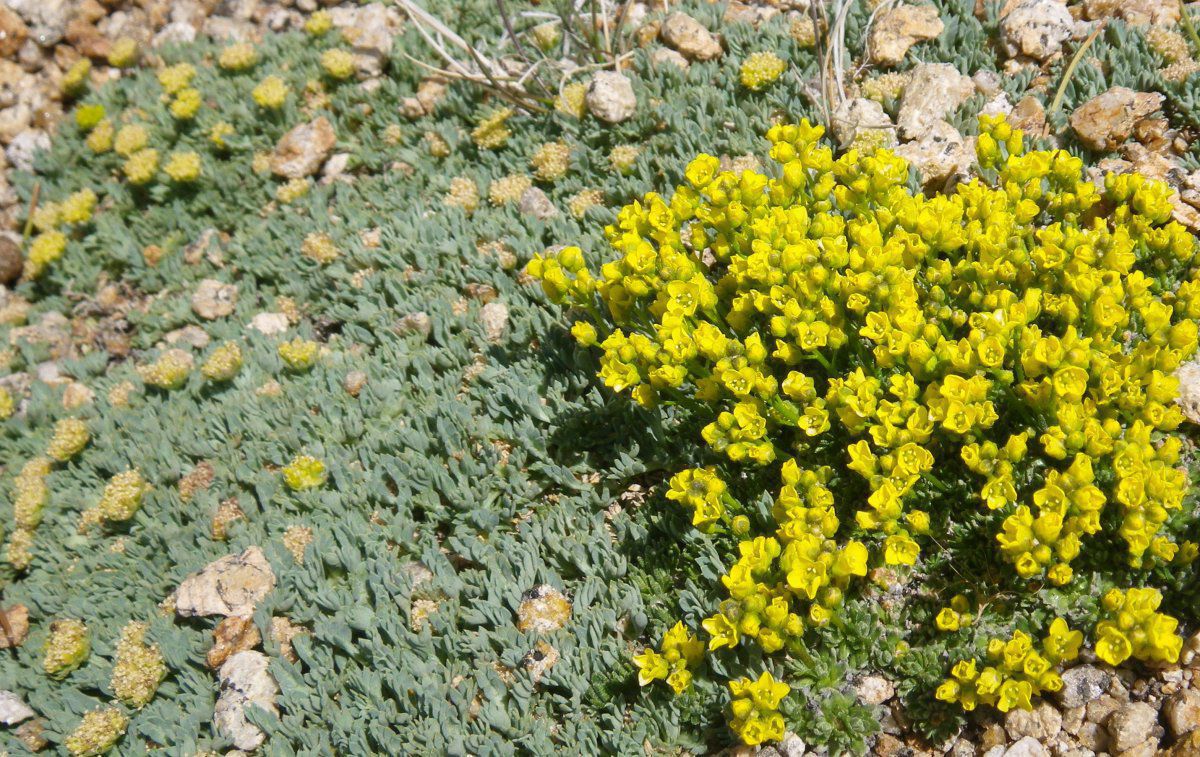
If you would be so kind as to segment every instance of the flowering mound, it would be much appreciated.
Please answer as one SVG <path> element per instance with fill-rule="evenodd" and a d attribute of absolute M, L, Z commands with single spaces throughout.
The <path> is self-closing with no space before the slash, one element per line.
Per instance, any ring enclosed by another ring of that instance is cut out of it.
<path fill-rule="evenodd" d="M 705 666 L 692 633 L 703 635 L 711 673 L 760 675 L 764 654 L 802 655 L 807 628 L 839 624 L 839 609 L 872 578 L 948 570 L 949 558 L 972 552 L 1018 590 L 1038 598 L 1040 611 L 1023 617 L 983 601 L 984 576 L 962 576 L 972 596 L 956 596 L 937 616 L 937 631 L 953 634 L 982 619 L 1009 630 L 1007 639 L 992 639 L 980 673 L 974 661 L 945 661 L 953 672 L 936 697 L 973 706 L 1030 707 L 1030 696 L 1062 686 L 1056 671 L 1086 640 L 1104 660 L 1172 660 L 1180 652 L 1175 620 L 1158 613 L 1162 568 L 1186 571 L 1198 552 L 1181 506 L 1186 489 L 1175 370 L 1196 351 L 1200 282 L 1193 271 L 1197 242 L 1171 215 L 1168 188 L 1135 175 L 1107 176 L 1102 189 L 1082 175 L 1082 162 L 1064 151 L 1023 151 L 1022 136 L 1001 119 L 982 119 L 977 151 L 981 177 L 929 198 L 909 191 L 907 163 L 886 150 L 835 156 L 808 122 L 770 129 L 774 174 L 721 172 L 716 157 L 701 155 L 686 168 L 687 183 L 668 198 L 652 193 L 624 208 L 606 234 L 618 256 L 592 273 L 577 246 L 538 257 L 528 267 L 550 297 L 582 314 L 572 330 L 579 344 L 602 349 L 600 378 L 644 406 L 674 405 L 700 419 L 711 465 L 676 472 L 667 493 L 724 554 L 728 568 L 701 629 L 672 628 L 661 646 L 634 657 L 643 685 L 659 679 L 684 692 Z M 783 737 L 785 722 L 776 712 L 788 686 L 767 674 L 757 682 L 732 680 L 732 727 L 749 745 Z M 1073 585 L 1111 590 L 1102 605 L 1058 602 Z M 766 486 L 772 504 L 759 506 Z"/>

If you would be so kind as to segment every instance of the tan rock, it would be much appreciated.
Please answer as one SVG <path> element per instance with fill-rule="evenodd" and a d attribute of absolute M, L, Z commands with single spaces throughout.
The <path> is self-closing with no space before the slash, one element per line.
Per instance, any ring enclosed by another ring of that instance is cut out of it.
<path fill-rule="evenodd" d="M 619 123 L 629 119 L 636 113 L 637 101 L 631 82 L 624 74 L 614 71 L 599 71 L 593 75 L 587 86 L 585 101 L 588 109 L 597 119 L 610 124 Z"/>
<path fill-rule="evenodd" d="M 1005 729 L 1010 739 L 1018 741 L 1026 737 L 1030 737 L 1044 744 L 1057 735 L 1061 729 L 1063 718 L 1056 708 L 1048 703 L 1042 701 L 1031 710 L 1025 710 L 1017 708 L 1009 711 L 1005 717 Z"/>
<path fill-rule="evenodd" d="M 1003 15 L 1001 23 L 1001 38 L 1006 51 L 1011 56 L 1023 56 L 1043 61 L 1060 51 L 1063 42 L 1070 37 L 1075 22 L 1062 0 L 1019 0 Z"/>
<path fill-rule="evenodd" d="M 1126 704 L 1111 715 L 1106 724 L 1110 739 L 1111 751 L 1119 753 L 1138 747 L 1148 740 L 1153 738 L 1157 746 L 1157 734 L 1161 734 L 1161 729 L 1157 724 L 1158 713 L 1153 706 L 1144 702 L 1132 702 Z"/>
<path fill-rule="evenodd" d="M 923 64 L 915 68 L 901 98 L 897 123 L 901 137 L 905 139 L 919 138 L 931 129 L 936 122 L 944 119 L 976 92 L 974 82 L 949 64 L 939 63 L 935 64 Z"/>
<path fill-rule="evenodd" d="M 0 649 L 7 649 L 21 646 L 27 638 L 30 626 L 27 607 L 22 604 L 16 604 L 4 609 L 0 609 L 0 614 L 4 615 L 3 620 L 7 627 L 0 626 Z"/>
<path fill-rule="evenodd" d="M 1124 87 L 1113 87 L 1088 101 L 1075 110 L 1070 117 L 1070 124 L 1083 143 L 1089 148 L 1096 151 L 1111 151 L 1125 141 L 1133 132 L 1136 122 L 1161 108 L 1164 97 L 1158 93 L 1136 92 Z"/>
<path fill-rule="evenodd" d="M 1179 738 L 1200 729 L 1200 690 L 1194 689 L 1184 689 L 1177 692 L 1167 699 L 1162 711 L 1172 736 Z"/>
<path fill-rule="evenodd" d="M 1200 754 L 1200 730 L 1190 732 L 1186 737 L 1176 742 L 1166 754 L 1170 757 L 1195 757 Z"/>
<path fill-rule="evenodd" d="M 481 308 L 480 315 L 480 320 L 486 336 L 489 341 L 494 343 L 500 341 L 507 329 L 509 313 L 507 306 L 498 300 L 488 303 Z"/>
<path fill-rule="evenodd" d="M 547 584 L 541 584 L 526 592 L 518 609 L 518 629 L 523 632 L 549 633 L 562 628 L 571 617 L 572 609 L 571 603 L 561 591 Z"/>
<path fill-rule="evenodd" d="M 539 641 L 535 646 L 522 660 L 522 665 L 529 671 L 531 679 L 535 684 L 559 661 L 560 655 L 556 648 L 544 641 Z"/>
<path fill-rule="evenodd" d="M 0 285 L 8 285 L 15 281 L 20 276 L 23 269 L 24 261 L 18 237 L 10 236 L 6 234 L 0 234 Z"/>
<path fill-rule="evenodd" d="M 1116 18 L 1133 25 L 1176 25 L 1180 20 L 1179 4 L 1173 0 L 1084 0 L 1082 5 L 1085 16 L 1089 19 L 1096 20 L 1107 18 Z"/>
<path fill-rule="evenodd" d="M 253 750 L 262 745 L 267 735 L 257 726 L 249 722 L 245 709 L 252 704 L 277 716 L 278 710 L 275 701 L 279 691 L 278 685 L 268 670 L 269 660 L 266 655 L 255 651 L 243 651 L 231 656 L 219 670 L 221 692 L 216 704 L 213 719 L 214 727 L 240 750 Z"/>
<path fill-rule="evenodd" d="M 70 44 L 82 55 L 95 60 L 105 60 L 112 49 L 112 42 L 96 28 L 95 24 L 83 18 L 77 17 L 69 22 L 65 30 L 65 39 Z"/>
<path fill-rule="evenodd" d="M 706 28 L 695 19 L 685 13 L 675 12 L 666 18 L 661 25 L 660 34 L 662 41 L 691 60 L 708 61 L 721 56 L 723 52 L 719 40 Z"/>
<path fill-rule="evenodd" d="M 735 0 L 726 7 L 722 20 L 724 24 L 745 23 L 757 27 L 779 15 L 780 11 L 778 8 L 766 5 L 752 5 Z"/>
<path fill-rule="evenodd" d="M 1039 99 L 1033 96 L 1027 95 L 1015 104 L 1008 115 L 1008 121 L 1012 127 L 1021 130 L 1031 137 L 1036 137 L 1044 135 L 1046 128 L 1046 120 L 1044 107 Z"/>
<path fill-rule="evenodd" d="M 316 174 L 336 144 L 336 136 L 329 120 L 322 116 L 310 122 L 296 126 L 280 139 L 271 158 L 271 171 L 278 176 L 288 178 L 301 178 Z"/>
<path fill-rule="evenodd" d="M 878 16 L 871 28 L 869 36 L 869 48 L 871 61 L 879 65 L 892 66 L 901 62 L 909 49 L 917 43 L 934 39 L 944 31 L 944 26 L 935 7 L 926 5 L 922 6 L 901 5 L 886 11 Z"/>
<path fill-rule="evenodd" d="M 246 617 L 252 615 L 255 607 L 275 586 L 275 576 L 261 549 L 253 545 L 238 555 L 229 555 L 215 561 L 182 582 L 175 595 L 175 606 L 177 614 L 183 617 L 216 615 Z"/>
<path fill-rule="evenodd" d="M 28 28 L 20 16 L 5 5 L 0 5 L 0 58 L 9 59 L 13 58 L 20 49 L 28 35 Z"/>
<path fill-rule="evenodd" d="M 192 298 L 192 309 L 199 317 L 209 320 L 225 317 L 233 313 L 237 303 L 238 290 L 236 286 L 213 279 L 205 279 L 200 282 Z"/>
<path fill-rule="evenodd" d="M 972 151 L 968 150 L 964 139 L 953 126 L 945 121 L 937 121 L 920 139 L 900 145 L 893 152 L 906 159 L 917 171 L 924 186 L 938 186 L 944 184 L 953 174 L 967 174 L 974 159 Z"/>
<path fill-rule="evenodd" d="M 842 101 L 832 115 L 831 132 L 841 147 L 846 147 L 858 137 L 877 132 L 883 146 L 895 145 L 895 127 L 879 102 L 865 98 L 849 98 Z"/>
<path fill-rule="evenodd" d="M 210 669 L 219 669 L 231 655 L 256 648 L 261 643 L 261 634 L 250 617 L 227 617 L 220 622 L 213 631 L 214 642 L 206 656 L 206 663 Z"/>

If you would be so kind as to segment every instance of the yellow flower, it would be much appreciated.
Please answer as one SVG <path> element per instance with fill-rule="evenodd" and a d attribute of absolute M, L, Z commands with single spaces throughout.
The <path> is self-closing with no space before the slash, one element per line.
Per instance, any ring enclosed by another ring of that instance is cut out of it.
<path fill-rule="evenodd" d="M 170 106 L 170 111 L 173 117 L 180 120 L 189 120 L 195 117 L 202 104 L 202 97 L 200 92 L 193 88 L 184 88 L 177 93 Z"/>
<path fill-rule="evenodd" d="M 936 617 L 936 625 L 938 629 L 942 631 L 951 632 L 959 630 L 961 620 L 958 612 L 948 607 L 945 607 L 941 609 Z"/>
<path fill-rule="evenodd" d="M 201 163 L 200 156 L 192 151 L 172 153 L 162 169 L 172 181 L 179 183 L 191 183 L 201 176 Z"/>
<path fill-rule="evenodd" d="M 327 476 L 324 463 L 317 458 L 307 455 L 298 455 L 289 464 L 283 467 L 282 472 L 284 480 L 288 487 L 294 491 L 302 491 L 318 487 L 324 484 Z"/>
<path fill-rule="evenodd" d="M 772 52 L 756 52 L 747 57 L 743 62 L 740 69 L 740 80 L 743 86 L 753 91 L 758 91 L 764 89 L 778 79 L 786 69 L 786 63 Z"/>
<path fill-rule="evenodd" d="M 136 41 L 127 37 L 122 37 L 112 44 L 107 59 L 109 65 L 119 68 L 128 68 L 132 66 L 137 62 L 140 53 L 138 45 Z"/>
<path fill-rule="evenodd" d="M 245 71 L 257 64 L 258 56 L 257 52 L 251 43 L 242 42 L 225 47 L 218 56 L 218 64 L 220 68 L 229 71 Z"/>
<path fill-rule="evenodd" d="M 328 32 L 332 27 L 332 17 L 328 10 L 322 9 L 311 14 L 305 22 L 304 28 L 307 33 L 312 36 L 322 36 Z"/>
<path fill-rule="evenodd" d="M 287 368 L 294 371 L 305 371 L 312 367 L 316 362 L 319 355 L 319 344 L 314 341 L 303 339 L 298 337 L 290 341 L 281 343 L 278 347 L 278 353 L 283 360 Z"/>
<path fill-rule="evenodd" d="M 276 110 L 282 107 L 290 93 L 290 89 L 281 77 L 274 75 L 270 75 L 262 80 L 252 91 L 252 96 L 255 102 L 259 107 L 270 110 Z"/>
<path fill-rule="evenodd" d="M 332 48 L 324 52 L 321 57 L 320 62 L 323 69 L 332 79 L 345 80 L 354 75 L 356 68 L 354 57 L 350 52 L 337 48 Z"/>
<path fill-rule="evenodd" d="M 156 149 L 143 149 L 129 156 L 123 167 L 123 171 L 130 184 L 141 185 L 148 183 L 154 176 L 157 170 L 159 157 Z"/>

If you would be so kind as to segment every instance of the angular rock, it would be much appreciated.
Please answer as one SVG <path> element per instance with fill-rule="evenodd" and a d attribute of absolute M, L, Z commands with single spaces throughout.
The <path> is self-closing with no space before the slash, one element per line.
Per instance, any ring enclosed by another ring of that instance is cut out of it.
<path fill-rule="evenodd" d="M 28 34 L 28 28 L 19 15 L 4 5 L 0 5 L 0 58 L 12 58 L 22 46 Z"/>
<path fill-rule="evenodd" d="M 1172 736 L 1176 738 L 1180 738 L 1200 728 L 1200 690 L 1193 688 L 1179 690 L 1167 699 L 1162 711 Z"/>
<path fill-rule="evenodd" d="M 1089 19 L 1096 20 L 1104 18 L 1118 18 L 1132 25 L 1160 25 L 1169 26 L 1177 24 L 1180 20 L 1179 3 L 1169 0 L 1085 0 L 1082 4 L 1085 16 Z"/>
<path fill-rule="evenodd" d="M 1030 736 L 1026 736 L 1007 747 L 1003 753 L 1003 757 L 1050 757 L 1050 753 L 1037 739 Z"/>
<path fill-rule="evenodd" d="M 1185 737 L 1176 742 L 1170 750 L 1164 753 L 1166 757 L 1194 757 L 1200 753 L 1200 729 L 1190 733 Z"/>
<path fill-rule="evenodd" d="M 651 54 L 651 62 L 656 68 L 668 65 L 674 66 L 682 70 L 688 69 L 690 65 L 689 61 L 681 54 L 672 49 L 664 47 L 660 47 Z"/>
<path fill-rule="evenodd" d="M 1111 672 L 1093 665 L 1084 664 L 1069 668 L 1061 674 L 1064 686 L 1053 695 L 1064 708 L 1082 707 L 1104 694 L 1107 690 L 1112 677 Z"/>
<path fill-rule="evenodd" d="M 255 315 L 249 324 L 251 328 L 269 336 L 285 333 L 290 327 L 290 322 L 286 314 L 282 313 L 268 312 L 263 312 Z"/>
<path fill-rule="evenodd" d="M 51 142 L 48 133 L 39 129 L 25 129 L 16 134 L 9 143 L 5 152 L 7 160 L 11 167 L 21 171 L 32 171 L 37 154 L 42 151 L 49 150 Z"/>
<path fill-rule="evenodd" d="M 934 123 L 945 118 L 975 92 L 973 80 L 959 73 L 951 64 L 923 64 L 915 68 L 902 96 L 897 122 L 901 137 L 907 139 L 918 138 L 932 127 Z"/>
<path fill-rule="evenodd" d="M 379 76 L 391 55 L 394 36 L 401 23 L 401 19 L 395 11 L 378 2 L 373 2 L 362 6 L 344 5 L 330 9 L 333 25 L 341 29 L 343 37 L 350 43 L 358 71 L 365 77 Z"/>
<path fill-rule="evenodd" d="M 1061 728 L 1063 720 L 1062 716 L 1057 709 L 1048 703 L 1041 702 L 1031 710 L 1025 710 L 1018 708 L 1009 711 L 1005 717 L 1005 729 L 1010 739 L 1017 741 L 1030 737 L 1040 743 L 1045 743 L 1058 734 Z"/>
<path fill-rule="evenodd" d="M 832 115 L 831 131 L 841 147 L 846 147 L 858 137 L 873 132 L 881 132 L 882 144 L 887 147 L 895 144 L 895 127 L 879 102 L 865 98 L 844 99 Z"/>
<path fill-rule="evenodd" d="M 252 704 L 278 716 L 278 709 L 275 703 L 279 690 L 277 683 L 268 671 L 269 657 L 257 651 L 241 651 L 229 658 L 220 668 L 219 675 L 221 690 L 215 708 L 213 719 L 214 727 L 240 750 L 253 750 L 262 745 L 266 737 L 261 729 L 249 722 L 246 716 L 246 708 Z"/>
<path fill-rule="evenodd" d="M 36 713 L 14 692 L 3 689 L 0 693 L 0 723 L 6 726 L 12 726 L 34 717 Z"/>
<path fill-rule="evenodd" d="M 870 675 L 863 678 L 856 686 L 856 692 L 859 700 L 868 705 L 879 705 L 891 699 L 895 693 L 895 689 L 892 683 L 881 676 Z"/>
<path fill-rule="evenodd" d="M 519 208 L 522 213 L 536 218 L 540 220 L 546 220 L 559 216 L 559 211 L 543 190 L 537 187 L 529 187 L 522 195 L 519 202 Z"/>
<path fill-rule="evenodd" d="M 973 151 L 967 149 L 964 139 L 953 126 L 945 121 L 937 121 L 920 139 L 900 145 L 893 152 L 906 159 L 918 172 L 924 185 L 943 185 L 953 174 L 967 174 L 974 159 Z"/>
<path fill-rule="evenodd" d="M 674 12 L 663 21 L 659 31 L 662 41 L 692 61 L 708 61 L 721 56 L 723 51 L 719 40 L 697 20 L 682 12 Z"/>
<path fill-rule="evenodd" d="M 220 622 L 213 631 L 214 643 L 206 655 L 206 663 L 210 669 L 218 669 L 234 654 L 256 648 L 261 642 L 261 634 L 251 618 L 247 617 L 227 617 Z"/>
<path fill-rule="evenodd" d="M 322 116 L 308 123 L 298 125 L 284 135 L 279 141 L 271 158 L 271 171 L 278 176 L 288 178 L 300 178 L 310 176 L 316 173 L 329 155 L 336 142 L 336 136 L 328 119 Z"/>
<path fill-rule="evenodd" d="M 518 609 L 518 629 L 522 632 L 550 633 L 563 627 L 570 618 L 572 610 L 571 603 L 561 591 L 547 584 L 540 584 L 526 592 Z"/>
<path fill-rule="evenodd" d="M 637 101 L 631 82 L 624 74 L 613 71 L 599 71 L 592 76 L 586 91 L 585 101 L 589 111 L 599 120 L 612 124 L 619 123 L 629 119 L 636 113 Z"/>
<path fill-rule="evenodd" d="M 0 285 L 8 285 L 17 280 L 23 269 L 24 261 L 18 235 L 0 234 Z"/>
<path fill-rule="evenodd" d="M 1096 151 L 1110 151 L 1115 149 L 1131 135 L 1137 122 L 1158 110 L 1164 101 L 1163 95 L 1156 93 L 1137 92 L 1124 87 L 1113 87 L 1078 107 L 1070 117 L 1070 124 L 1082 142 L 1089 148 Z"/>
<path fill-rule="evenodd" d="M 1075 22 L 1062 0 L 1019 0 L 1002 19 L 1000 24 L 1002 42 L 1009 56 L 1024 56 L 1040 61 L 1044 61 L 1059 51 L 1064 41 L 1070 37 Z"/>
<path fill-rule="evenodd" d="M 935 7 L 926 5 L 920 6 L 900 5 L 884 12 L 876 18 L 869 35 L 869 48 L 871 61 L 879 65 L 893 66 L 901 62 L 909 49 L 917 43 L 934 39 L 944 31 L 944 26 Z"/>
<path fill-rule="evenodd" d="M 1144 702 L 1129 702 L 1113 713 L 1107 721 L 1106 726 L 1110 739 L 1110 752 L 1123 752 L 1137 746 L 1154 737 L 1156 729 L 1162 731 L 1157 725 L 1158 714 L 1153 706 Z"/>
<path fill-rule="evenodd" d="M 256 606 L 275 586 L 275 576 L 261 549 L 254 545 L 241 553 L 220 558 L 183 581 L 177 590 L 175 597 L 175 608 L 178 615 L 185 617 L 217 615 L 243 617 L 252 615 Z"/>
<path fill-rule="evenodd" d="M 1031 95 L 1027 95 L 1017 102 L 1008 115 L 1008 121 L 1013 128 L 1020 129 L 1029 136 L 1034 137 L 1042 135 L 1046 129 L 1046 120 L 1044 107 L 1039 99 Z"/>
<path fill-rule="evenodd" d="M 238 290 L 236 286 L 213 279 L 205 279 L 200 282 L 192 298 L 192 309 L 199 317 L 209 320 L 225 317 L 233 313 L 237 303 Z"/>
<path fill-rule="evenodd" d="M 488 341 L 494 343 L 500 341 L 507 328 L 509 313 L 507 306 L 499 301 L 493 301 L 483 306 L 480 311 L 480 321 L 483 326 Z"/>

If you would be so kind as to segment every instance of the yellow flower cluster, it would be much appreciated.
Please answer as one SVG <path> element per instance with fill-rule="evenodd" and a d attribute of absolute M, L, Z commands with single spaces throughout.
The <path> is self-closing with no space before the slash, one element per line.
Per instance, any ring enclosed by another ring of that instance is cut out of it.
<path fill-rule="evenodd" d="M 31 550 L 34 532 L 41 522 L 44 508 L 49 498 L 49 489 L 45 479 L 51 473 L 52 461 L 48 458 L 38 458 L 28 460 L 14 478 L 12 504 L 15 529 L 10 536 L 6 558 L 9 563 L 19 570 L 26 569 L 33 559 Z"/>
<path fill-rule="evenodd" d="M 73 757 L 93 757 L 104 754 L 112 748 L 125 732 L 128 725 L 128 717 L 116 707 L 106 707 L 89 711 L 85 714 L 76 728 L 65 740 L 64 745 Z"/>
<path fill-rule="evenodd" d="M 665 633 L 658 653 L 647 646 L 641 654 L 633 656 L 633 661 L 639 672 L 639 686 L 646 686 L 656 680 L 664 680 L 677 695 L 688 689 L 692 681 L 692 672 L 703 659 L 704 644 L 686 629 L 680 621 Z"/>
<path fill-rule="evenodd" d="M 761 91 L 777 80 L 786 69 L 786 63 L 776 54 L 769 52 L 756 52 L 748 56 L 743 62 L 740 68 L 740 81 L 742 86 L 752 91 Z"/>
<path fill-rule="evenodd" d="M 70 195 L 61 204 L 61 222 L 69 224 L 82 224 L 91 220 L 98 197 L 91 188 L 84 188 Z"/>
<path fill-rule="evenodd" d="M 112 44 L 107 59 L 109 65 L 119 68 L 129 68 L 136 64 L 140 55 L 139 46 L 134 39 L 127 37 L 121 37 Z"/>
<path fill-rule="evenodd" d="M 332 15 L 326 10 L 322 9 L 311 14 L 305 22 L 304 27 L 305 31 L 310 35 L 315 36 L 322 36 L 332 29 Z"/>
<path fill-rule="evenodd" d="M 983 118 L 976 151 L 981 175 L 945 194 L 915 194 L 908 189 L 909 164 L 887 149 L 836 155 L 810 123 L 773 126 L 768 133 L 775 171 L 722 171 L 718 158 L 703 154 L 687 166 L 684 183 L 669 197 L 652 192 L 622 209 L 605 233 L 617 256 L 591 270 L 578 246 L 536 256 L 527 268 L 549 298 L 583 316 L 571 330 L 581 346 L 598 346 L 602 382 L 646 406 L 677 404 L 707 419 L 700 435 L 713 454 L 736 465 L 779 470 L 782 486 L 765 531 L 759 533 L 725 486 L 746 477 L 697 467 L 675 475 L 667 496 L 687 507 L 694 526 L 706 532 L 735 531 L 740 557 L 723 580 L 730 596 L 705 623 L 711 651 L 753 638 L 766 653 L 783 648 L 809 624 L 829 622 L 852 576 L 864 576 L 872 558 L 889 565 L 916 565 L 928 534 L 957 524 L 960 481 L 978 485 L 979 509 L 1002 520 L 993 545 L 1021 577 L 1069 584 L 1074 557 L 1113 522 L 1135 567 L 1193 556 L 1195 547 L 1174 542 L 1167 516 L 1180 509 L 1186 484 L 1174 431 L 1182 420 L 1174 371 L 1197 350 L 1200 287 L 1195 239 L 1171 217 L 1170 188 L 1135 175 L 1107 176 L 1101 188 L 1084 175 L 1082 162 L 1064 151 L 1025 151 L 1023 137 L 1002 119 Z M 993 644 L 997 662 L 979 684 L 966 662 L 945 690 L 955 701 L 996 703 L 1004 709 L 1056 684 L 1048 668 L 1070 657 L 1052 650 L 1079 643 L 1063 622 L 1053 626 L 1044 651 L 1034 654 L 1026 636 Z M 950 631 L 972 620 L 965 600 L 946 609 L 937 626 Z M 844 539 L 846 526 L 862 530 L 861 542 Z M 837 512 L 854 512 L 854 524 L 843 524 Z"/>
<path fill-rule="evenodd" d="M 123 628 L 116 649 L 116 658 L 111 675 L 110 686 L 117 699 L 131 707 L 140 708 L 149 703 L 167 672 L 166 664 L 157 645 L 146 644 L 145 637 L 148 631 L 148 624 L 140 622 L 130 622 Z"/>
<path fill-rule="evenodd" d="M 488 194 L 489 202 L 494 206 L 501 206 L 519 201 L 524 192 L 532 186 L 532 178 L 525 174 L 512 174 L 500 178 L 492 182 L 489 187 Z"/>
<path fill-rule="evenodd" d="M 113 144 L 114 151 L 123 157 L 129 157 L 142 150 L 148 145 L 149 134 L 146 128 L 141 124 L 133 123 L 121 127 L 116 133 Z"/>
<path fill-rule="evenodd" d="M 218 57 L 218 66 L 227 71 L 235 72 L 248 70 L 258 62 L 258 53 L 251 43 L 242 42 L 223 48 Z"/>
<path fill-rule="evenodd" d="M 190 87 L 181 90 L 176 94 L 169 107 L 169 111 L 174 118 L 185 121 L 194 118 L 202 105 L 202 95 L 198 90 Z"/>
<path fill-rule="evenodd" d="M 562 87 L 555 101 L 555 107 L 558 112 L 579 120 L 586 115 L 586 99 L 587 85 L 583 82 L 573 82 Z"/>
<path fill-rule="evenodd" d="M 200 155 L 193 151 L 179 151 L 171 154 L 162 171 L 173 181 L 177 183 L 189 183 L 198 179 L 202 172 Z"/>
<path fill-rule="evenodd" d="M 196 73 L 195 67 L 187 63 L 180 63 L 175 65 L 162 68 L 157 71 L 156 76 L 165 93 L 171 95 L 175 95 L 189 86 Z"/>
<path fill-rule="evenodd" d="M 463 176 L 458 176 L 451 179 L 449 187 L 443 201 L 446 206 L 460 208 L 468 214 L 473 213 L 479 206 L 479 189 L 477 184 L 473 179 Z"/>
<path fill-rule="evenodd" d="M 301 252 L 307 258 L 323 265 L 331 264 L 339 257 L 340 253 L 332 238 L 327 234 L 319 232 L 310 232 L 304 239 L 301 246 Z"/>
<path fill-rule="evenodd" d="M 953 667 L 950 675 L 937 690 L 936 696 L 939 700 L 959 703 L 966 711 L 974 710 L 980 703 L 994 706 L 1003 713 L 1015 708 L 1032 710 L 1032 697 L 1044 691 L 1053 692 L 1062 689 L 1063 683 L 1058 671 L 1061 665 L 1076 658 L 1083 639 L 1082 632 L 1071 630 L 1064 619 L 1056 618 L 1052 623 L 1039 651 L 1035 649 L 1032 636 L 1017 630 L 1009 640 L 994 638 L 989 641 L 987 649 L 987 665 L 979 671 L 975 659 L 958 661 Z"/>
<path fill-rule="evenodd" d="M 294 177 L 278 187 L 275 194 L 277 200 L 283 203 L 288 204 L 292 203 L 306 195 L 310 188 L 310 183 L 306 177 Z"/>
<path fill-rule="evenodd" d="M 47 231 L 35 237 L 31 242 L 28 249 L 22 275 L 26 280 L 36 278 L 42 274 L 49 265 L 61 258 L 66 249 L 67 238 L 62 232 L 56 231 Z"/>
<path fill-rule="evenodd" d="M 516 112 L 511 108 L 504 108 L 495 111 L 483 118 L 471 133 L 472 140 L 479 148 L 492 150 L 497 149 L 505 145 L 512 134 L 507 122 Z"/>
<path fill-rule="evenodd" d="M 322 461 L 310 455 L 298 455 L 287 465 L 283 467 L 282 472 L 284 480 L 288 487 L 295 491 L 303 491 L 321 486 L 326 480 L 326 467 Z"/>
<path fill-rule="evenodd" d="M 85 57 L 81 57 L 64 73 L 60 84 L 63 94 L 74 96 L 79 94 L 86 88 L 90 78 L 92 66 L 91 61 Z"/>
<path fill-rule="evenodd" d="M 754 746 L 768 741 L 782 740 L 785 734 L 785 725 L 783 717 L 778 711 L 779 703 L 792 691 L 789 685 L 774 678 L 770 672 L 763 672 L 757 681 L 745 677 L 728 683 L 733 698 L 731 704 L 732 720 L 730 725 L 746 745 Z"/>
<path fill-rule="evenodd" d="M 46 455 L 57 462 L 66 462 L 83 450 L 91 439 L 87 424 L 83 420 L 76 418 L 65 418 L 56 423 L 53 436 L 46 450 Z"/>
<path fill-rule="evenodd" d="M 82 105 L 76 108 L 74 115 L 76 123 L 80 128 L 86 131 L 90 130 L 100 123 L 104 119 L 105 113 L 105 109 L 103 105 L 97 104 L 91 104 L 87 105 Z"/>
<path fill-rule="evenodd" d="M 253 90 L 251 95 L 258 106 L 265 109 L 274 110 L 282 107 L 290 93 L 290 89 L 281 77 L 274 75 L 265 77 Z"/>
<path fill-rule="evenodd" d="M 96 507 L 97 514 L 105 521 L 118 522 L 126 521 L 132 518 L 140 508 L 145 494 L 152 488 L 143 478 L 138 470 L 130 469 L 114 475 L 107 484 Z"/>
<path fill-rule="evenodd" d="M 224 342 L 213 351 L 201 366 L 201 373 L 208 381 L 223 382 L 231 380 L 237 375 L 243 364 L 242 352 L 238 344 L 234 342 Z"/>
<path fill-rule="evenodd" d="M 159 158 L 158 150 L 147 148 L 136 152 L 129 156 L 123 166 L 123 171 L 128 181 L 134 185 L 142 185 L 148 183 L 154 176 L 158 168 Z"/>
<path fill-rule="evenodd" d="M 319 346 L 317 342 L 297 337 L 292 340 L 280 343 L 277 349 L 287 368 L 293 371 L 305 371 L 314 366 L 319 355 Z"/>
<path fill-rule="evenodd" d="M 0 387 L 0 421 L 5 420 L 12 416 L 15 411 L 15 402 L 10 392 L 3 387 Z"/>
<path fill-rule="evenodd" d="M 85 141 L 86 146 L 93 152 L 97 154 L 105 153 L 112 149 L 115 132 L 115 129 L 111 120 L 106 118 L 93 127 Z"/>
<path fill-rule="evenodd" d="M 1113 588 L 1102 597 L 1102 617 L 1096 628 L 1095 652 L 1098 658 L 1112 665 L 1118 665 L 1130 657 L 1147 662 L 1174 663 L 1178 660 L 1184 639 L 1176 633 L 1178 622 L 1175 618 L 1156 612 L 1162 601 L 1162 592 L 1153 588 L 1131 588 L 1125 591 Z"/>
<path fill-rule="evenodd" d="M 546 182 L 554 182 L 566 175 L 570 166 L 571 149 L 567 143 L 559 141 L 546 143 L 540 146 L 531 159 L 530 164 L 536 179 Z"/>
<path fill-rule="evenodd" d="M 89 629 L 82 621 L 71 619 L 55 620 L 51 625 L 50 631 L 43 645 L 43 668 L 48 675 L 54 678 L 62 678 L 80 666 L 88 657 L 91 650 Z"/>
<path fill-rule="evenodd" d="M 354 57 L 350 52 L 337 48 L 326 50 L 321 56 L 320 62 L 325 73 L 334 79 L 341 80 L 347 79 L 354 75 L 356 69 Z"/>
<path fill-rule="evenodd" d="M 180 349 L 169 349 L 161 354 L 154 362 L 147 365 L 138 367 L 138 374 L 146 385 L 169 391 L 181 388 L 187 380 L 194 365 L 194 359 L 190 353 Z"/>

